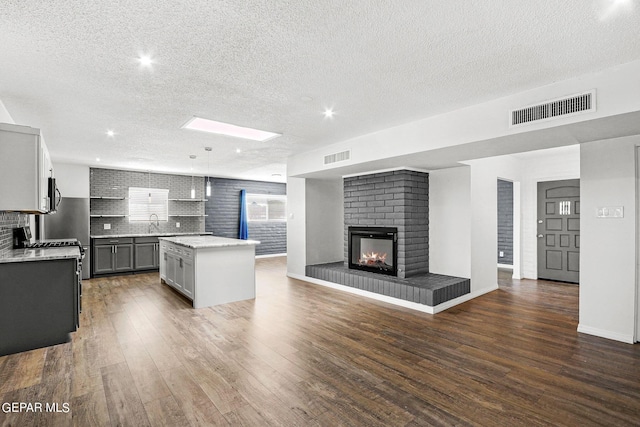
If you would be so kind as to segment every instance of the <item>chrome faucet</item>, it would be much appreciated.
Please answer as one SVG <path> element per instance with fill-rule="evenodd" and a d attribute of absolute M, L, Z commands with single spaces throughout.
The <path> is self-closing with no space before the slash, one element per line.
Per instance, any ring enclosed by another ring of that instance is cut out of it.
<path fill-rule="evenodd" d="M 149 228 L 148 233 L 150 234 L 152 229 L 152 225 L 155 225 L 156 229 L 159 231 L 159 218 L 157 214 L 153 213 L 152 213 L 149 218 Z M 152 217 L 155 216 L 156 218 L 155 224 L 153 222 Z"/>

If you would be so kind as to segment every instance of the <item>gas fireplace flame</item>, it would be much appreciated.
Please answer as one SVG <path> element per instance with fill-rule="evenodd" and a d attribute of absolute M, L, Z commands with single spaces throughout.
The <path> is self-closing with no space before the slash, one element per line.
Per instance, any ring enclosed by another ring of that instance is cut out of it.
<path fill-rule="evenodd" d="M 385 263 L 387 255 L 387 253 L 380 253 L 371 252 L 367 253 L 363 253 L 361 258 L 359 260 L 360 265 L 370 265 L 382 263 Z"/>

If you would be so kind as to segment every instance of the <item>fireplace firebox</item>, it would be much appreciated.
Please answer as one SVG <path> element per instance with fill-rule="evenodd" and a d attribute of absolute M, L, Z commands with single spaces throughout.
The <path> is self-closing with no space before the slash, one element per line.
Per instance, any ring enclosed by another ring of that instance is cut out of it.
<path fill-rule="evenodd" d="M 355 269 L 388 275 L 397 276 L 397 228 L 393 227 L 348 227 L 348 268 Z"/>

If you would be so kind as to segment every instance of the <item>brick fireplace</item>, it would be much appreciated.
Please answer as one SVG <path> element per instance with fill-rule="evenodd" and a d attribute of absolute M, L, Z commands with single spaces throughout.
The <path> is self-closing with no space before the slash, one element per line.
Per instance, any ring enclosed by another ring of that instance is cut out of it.
<path fill-rule="evenodd" d="M 428 173 L 406 170 L 393 171 L 344 178 L 344 199 L 345 267 L 349 265 L 349 227 L 370 227 L 374 228 L 387 227 L 397 228 L 397 277 L 406 278 L 429 271 L 429 203 Z"/>

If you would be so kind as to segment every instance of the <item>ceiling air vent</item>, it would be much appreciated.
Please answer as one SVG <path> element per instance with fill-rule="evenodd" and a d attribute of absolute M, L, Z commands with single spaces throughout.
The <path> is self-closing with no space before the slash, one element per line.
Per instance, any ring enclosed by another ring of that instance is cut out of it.
<path fill-rule="evenodd" d="M 561 117 L 583 113 L 596 111 L 596 90 L 577 94 L 514 110 L 510 111 L 510 126 L 517 126 L 540 121 L 550 120 Z"/>
<path fill-rule="evenodd" d="M 324 165 L 328 165 L 333 163 L 345 161 L 350 160 L 350 158 L 351 150 L 347 150 L 345 151 L 344 151 L 327 155 L 324 156 Z"/>

